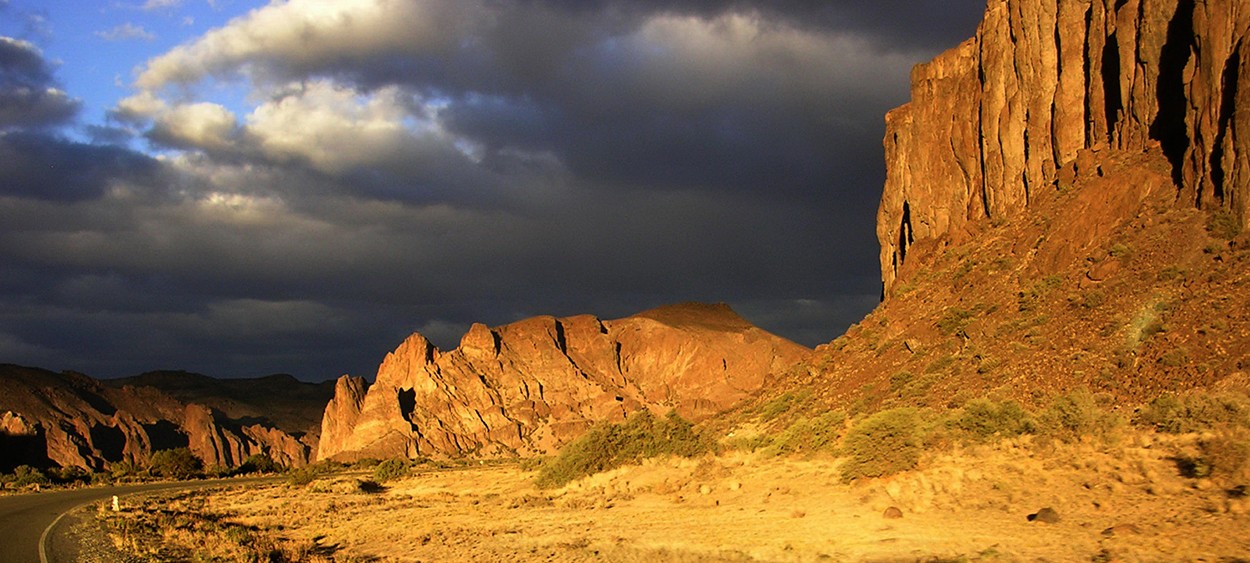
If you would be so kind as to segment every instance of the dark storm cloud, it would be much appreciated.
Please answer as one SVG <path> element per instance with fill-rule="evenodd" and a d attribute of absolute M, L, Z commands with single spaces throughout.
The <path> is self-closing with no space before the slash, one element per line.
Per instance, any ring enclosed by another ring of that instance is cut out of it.
<path fill-rule="evenodd" d="M 7 37 L 0 36 L 0 131 L 15 127 L 31 127 L 57 125 L 68 121 L 78 112 L 79 102 L 71 99 L 63 92 L 55 87 L 50 69 L 37 49 L 30 43 Z"/>
<path fill-rule="evenodd" d="M 13 123 L 0 146 L 0 359 L 115 376 L 168 366 L 234 376 L 285 370 L 313 380 L 349 372 L 369 376 L 384 353 L 414 329 L 450 348 L 471 322 L 501 324 L 534 314 L 624 316 L 659 304 L 691 300 L 727 301 L 752 321 L 809 345 L 828 341 L 872 306 L 880 292 L 873 224 L 882 178 L 882 114 L 905 99 L 909 66 L 967 37 L 981 2 L 940 3 L 479 0 L 292 2 L 271 4 L 150 61 L 137 78 L 135 95 L 115 107 L 116 125 L 87 131 L 101 145 L 69 141 L 43 123 Z M 55 87 L 49 65 L 15 50 L 11 65 L 30 83 Z M 248 89 L 250 108 L 213 101 L 215 80 Z M 124 148 L 140 135 L 164 154 L 155 158 Z"/>
<path fill-rule="evenodd" d="M 873 1 L 852 0 L 524 0 L 525 3 L 546 5 L 577 13 L 597 13 L 611 10 L 620 13 L 645 14 L 657 12 L 670 12 L 708 17 L 731 11 L 754 10 L 795 25 L 833 30 L 857 31 L 873 37 L 880 47 L 888 49 L 937 48 L 942 49 L 953 46 L 972 34 L 984 8 L 984 2 L 977 0 L 882 0 Z"/>
<path fill-rule="evenodd" d="M 99 197 L 114 182 L 121 179 L 150 183 L 159 172 L 159 164 L 150 157 L 119 147 L 89 145 L 70 141 L 54 135 L 38 133 L 10 132 L 0 134 L 0 195 L 60 201 L 76 201 Z"/>

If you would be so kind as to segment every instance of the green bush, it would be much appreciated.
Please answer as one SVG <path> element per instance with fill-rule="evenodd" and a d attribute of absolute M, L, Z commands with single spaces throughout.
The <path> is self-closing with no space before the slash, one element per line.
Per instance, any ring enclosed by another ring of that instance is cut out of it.
<path fill-rule="evenodd" d="M 279 472 L 282 468 L 269 454 L 261 453 L 250 456 L 239 465 L 233 473 L 237 474 L 262 473 L 266 474 Z"/>
<path fill-rule="evenodd" d="M 1001 438 L 1012 437 L 1035 432 L 1036 424 L 1034 417 L 1017 402 L 1009 400 L 1000 402 L 985 398 L 979 398 L 967 402 L 955 416 L 952 425 L 965 434 L 977 440 L 984 441 L 997 437 Z"/>
<path fill-rule="evenodd" d="M 692 457 L 712 450 L 711 442 L 693 429 L 693 425 L 672 411 L 661 419 L 644 410 L 632 415 L 620 424 L 599 423 L 593 426 L 582 436 L 562 448 L 556 457 L 547 461 L 540 467 L 536 482 L 539 487 L 559 487 L 579 478 L 608 470 L 647 458 L 669 455 Z"/>
<path fill-rule="evenodd" d="M 879 412 L 859 422 L 847 434 L 844 445 L 844 452 L 847 458 L 841 468 L 842 478 L 848 482 L 861 477 L 878 477 L 909 470 L 917 466 L 923 451 L 923 435 L 919 413 L 915 408 L 897 408 Z"/>
<path fill-rule="evenodd" d="M 203 463 L 188 447 L 157 451 L 152 454 L 149 464 L 149 469 L 155 475 L 175 479 L 187 479 L 200 476 L 203 470 Z"/>
<path fill-rule="evenodd" d="M 1221 483 L 1231 487 L 1250 485 L 1250 431 L 1244 428 L 1225 428 L 1200 441 L 1200 462 L 1207 470 L 1209 476 Z"/>
<path fill-rule="evenodd" d="M 1240 395 L 1195 393 L 1182 396 L 1168 394 L 1158 397 L 1139 410 L 1134 420 L 1135 424 L 1151 427 L 1160 432 L 1176 434 L 1205 431 L 1220 425 L 1227 425 L 1250 428 L 1250 398 Z"/>
<path fill-rule="evenodd" d="M 381 462 L 376 465 L 374 469 L 374 478 L 377 482 L 381 483 L 405 477 L 409 474 L 411 465 L 409 461 L 405 459 L 392 458 Z"/>
<path fill-rule="evenodd" d="M 758 409 L 762 420 L 766 422 L 771 421 L 790 411 L 803 406 L 811 401 L 811 392 L 807 390 L 802 390 L 797 393 L 790 392 L 786 392 L 761 405 Z"/>
<path fill-rule="evenodd" d="M 1081 389 L 1054 398 L 1048 408 L 1039 415 L 1038 428 L 1042 434 L 1065 441 L 1075 441 L 1085 437 L 1106 438 L 1121 422 L 1118 416 L 1100 407 L 1093 394 L 1087 390 Z"/>
<path fill-rule="evenodd" d="M 773 455 L 796 454 L 810 454 L 834 449 L 842 434 L 847 416 L 845 412 L 839 410 L 829 412 L 815 417 L 798 419 L 783 431 L 770 439 L 764 440 L 758 446 Z"/>
<path fill-rule="evenodd" d="M 1224 209 L 1220 209 L 1209 216 L 1206 227 L 1208 232 L 1214 237 L 1225 240 L 1230 240 L 1237 237 L 1240 233 L 1242 229 L 1241 221 L 1237 217 L 1235 213 L 1229 210 Z"/>
<path fill-rule="evenodd" d="M 12 482 L 16 487 L 23 487 L 31 485 L 46 485 L 50 484 L 50 479 L 44 472 L 37 468 L 27 465 L 19 465 L 14 470 Z"/>

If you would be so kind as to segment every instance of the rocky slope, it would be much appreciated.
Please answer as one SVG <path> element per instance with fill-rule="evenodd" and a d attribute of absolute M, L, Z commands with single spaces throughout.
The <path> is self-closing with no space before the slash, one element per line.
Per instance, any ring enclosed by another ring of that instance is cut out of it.
<path fill-rule="evenodd" d="M 187 446 L 210 467 L 234 467 L 252 454 L 266 453 L 282 464 L 299 466 L 313 458 L 319 429 L 314 415 L 330 397 L 330 387 L 299 382 L 287 376 L 224 381 L 193 374 L 166 372 L 113 381 L 100 381 L 81 374 L 55 372 L 10 365 L 0 365 L 0 450 L 5 453 L 0 471 L 7 471 L 18 465 L 77 467 L 100 471 L 119 461 L 144 462 L 153 451 Z"/>
<path fill-rule="evenodd" d="M 868 409 L 891 404 L 942 405 L 989 393 L 1031 400 L 1083 386 L 1124 404 L 1183 389 L 1250 386 L 1245 370 L 1250 361 L 1250 241 L 1245 234 L 1250 178 L 1250 7 L 1236 0 L 990 0 L 977 36 L 912 71 L 913 100 L 886 116 L 887 179 L 878 216 L 884 296 L 882 305 L 843 337 L 819 349 L 808 364 L 778 389 L 815 387 L 826 404 Z"/>
<path fill-rule="evenodd" d="M 756 328 L 723 305 L 687 304 L 656 309 L 618 320 L 601 320 L 592 316 L 537 317 L 494 328 L 474 324 L 455 350 L 441 352 L 419 334 L 413 334 L 382 362 L 373 385 L 367 387 L 362 379 L 345 376 L 337 382 L 335 397 L 325 410 L 319 459 L 432 455 L 493 455 L 552 451 L 600 420 L 620 420 L 629 413 L 645 408 L 661 412 L 671 409 L 695 421 L 731 407 L 761 388 L 769 374 L 781 372 L 804 358 L 810 350 Z"/>

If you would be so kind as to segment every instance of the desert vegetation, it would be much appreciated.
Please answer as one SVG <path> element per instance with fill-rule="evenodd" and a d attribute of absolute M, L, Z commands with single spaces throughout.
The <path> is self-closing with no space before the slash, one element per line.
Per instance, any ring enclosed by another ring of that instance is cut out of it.
<path fill-rule="evenodd" d="M 1095 392 L 1076 390 L 1034 406 L 998 397 L 979 397 L 948 408 L 897 407 L 852 415 L 822 409 L 816 397 L 804 392 L 778 393 L 741 410 L 731 427 L 690 424 L 672 412 L 659 417 L 644 411 L 616 424 L 600 424 L 550 458 L 499 463 L 367 460 L 351 465 L 324 463 L 289 472 L 285 483 L 243 491 L 155 496 L 119 513 L 100 511 L 117 548 L 136 556 L 172 556 L 204 560 L 348 561 L 407 556 L 429 559 L 475 557 L 520 560 L 641 560 L 862 559 L 903 553 L 950 560 L 1012 560 L 1030 553 L 1058 560 L 1136 558 L 1181 549 L 1197 556 L 1216 557 L 1250 549 L 1243 537 L 1218 531 L 1250 523 L 1250 398 L 1243 392 L 1163 394 L 1133 409 L 1117 407 Z M 1157 523 L 1159 510 L 1169 514 L 1167 524 Z"/>
<path fill-rule="evenodd" d="M 135 483 L 164 480 L 181 480 L 274 474 L 286 472 L 298 473 L 299 470 L 283 467 L 266 454 L 254 454 L 235 467 L 230 468 L 214 467 L 205 469 L 204 462 L 186 447 L 155 451 L 147 462 L 137 462 L 129 459 L 111 464 L 108 468 L 98 471 L 89 471 L 76 466 L 43 469 L 27 465 L 17 466 L 12 473 L 0 474 L 0 491 L 18 491 L 36 488 L 74 487 L 97 484 Z"/>

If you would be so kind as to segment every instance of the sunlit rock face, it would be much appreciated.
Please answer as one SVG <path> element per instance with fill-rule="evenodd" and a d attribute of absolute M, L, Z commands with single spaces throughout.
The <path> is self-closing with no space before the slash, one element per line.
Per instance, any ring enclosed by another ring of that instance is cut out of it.
<path fill-rule="evenodd" d="M 39 467 L 76 467 L 102 471 L 121 461 L 144 465 L 153 451 L 187 446 L 207 467 L 235 468 L 251 455 L 264 453 L 283 465 L 296 466 L 307 464 L 314 455 L 318 429 L 307 425 L 308 409 L 320 410 L 328 394 L 317 385 L 299 382 L 285 375 L 248 380 L 221 380 L 178 372 L 155 372 L 128 379 L 100 381 L 82 374 L 54 372 L 11 365 L 0 365 L 0 447 L 5 453 L 0 472 L 25 463 Z"/>
<path fill-rule="evenodd" d="M 886 298 L 897 283 L 908 279 L 912 260 L 948 244 L 958 244 L 978 236 L 988 225 L 1011 221 L 1033 202 L 1058 186 L 1065 170 L 1100 175 L 1103 162 L 1119 165 L 1144 155 L 1162 165 L 1178 205 L 1228 209 L 1245 225 L 1250 204 L 1250 22 L 1250 11 L 1242 0 L 991 0 L 975 37 L 912 71 L 912 101 L 888 114 L 886 140 L 887 179 L 878 214 L 877 228 Z M 1146 196 L 1132 181 L 1107 182 L 1108 197 L 1123 200 Z M 1091 225 L 1118 222 L 1114 212 L 1135 206 L 1113 204 L 1106 217 L 1087 217 Z M 1155 168 L 1151 162 L 1133 168 Z"/>
<path fill-rule="evenodd" d="M 363 381 L 341 378 L 323 423 L 318 459 L 357 459 L 365 457 L 481 455 L 486 456 L 551 452 L 580 434 L 595 421 L 617 421 L 643 408 L 662 413 L 672 409 L 696 421 L 735 405 L 763 386 L 766 378 L 796 364 L 809 353 L 809 349 L 756 328 L 724 305 L 685 304 L 656 309 L 622 319 L 604 321 L 592 316 L 537 317 L 494 328 L 475 323 L 456 349 L 443 353 L 418 333 L 411 336 L 383 360 L 374 383 L 362 397 Z"/>

